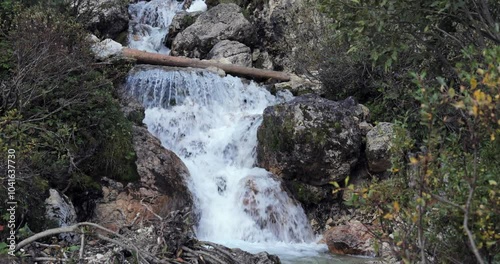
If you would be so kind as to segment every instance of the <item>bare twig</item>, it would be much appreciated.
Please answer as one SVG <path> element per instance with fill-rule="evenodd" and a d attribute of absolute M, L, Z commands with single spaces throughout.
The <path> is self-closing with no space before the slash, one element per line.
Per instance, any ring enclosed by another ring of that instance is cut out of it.
<path fill-rule="evenodd" d="M 68 262 L 72 260 L 71 259 L 65 258 L 46 257 L 36 257 L 38 258 L 33 258 L 33 261 L 45 261 L 62 262 L 60 261 L 64 262 Z"/>
<path fill-rule="evenodd" d="M 82 228 L 80 228 L 81 234 L 81 244 L 79 254 L 79 262 L 82 263 L 83 263 L 84 252 L 85 242 L 85 236 L 84 229 Z"/>
<path fill-rule="evenodd" d="M 473 235 L 471 231 L 468 226 L 468 224 L 470 209 L 472 203 L 472 199 L 474 195 L 476 182 L 477 178 L 477 162 L 478 164 L 477 155 L 477 147 L 475 147 L 474 152 L 473 173 L 473 177 L 472 181 L 469 185 L 469 192 L 465 207 L 465 211 L 463 221 L 463 226 L 469 240 L 469 244 L 479 264 L 484 264 L 484 261 L 480 254 L 478 249 L 475 243 Z"/>

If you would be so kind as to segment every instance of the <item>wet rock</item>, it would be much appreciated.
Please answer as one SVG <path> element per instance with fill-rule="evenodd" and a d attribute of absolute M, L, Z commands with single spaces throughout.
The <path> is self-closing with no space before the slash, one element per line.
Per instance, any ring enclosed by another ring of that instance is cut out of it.
<path fill-rule="evenodd" d="M 352 98 L 336 102 L 325 99 L 313 94 L 297 97 L 291 101 L 266 108 L 264 112 L 262 124 L 259 128 L 257 135 L 258 139 L 257 153 L 258 165 L 282 178 L 287 188 L 291 193 L 302 205 L 310 221 L 315 220 L 318 224 L 314 232 L 321 232 L 327 219 L 336 215 L 341 208 L 335 206 L 337 197 L 332 194 L 333 187 L 329 182 L 336 181 L 342 182 L 356 166 L 361 154 L 362 134 L 358 124 L 366 118 L 362 107 Z"/>
<path fill-rule="evenodd" d="M 357 161 L 360 154 L 361 138 L 361 132 L 358 125 L 362 121 L 362 117 L 356 116 L 361 106 L 356 103 L 352 97 L 342 101 L 336 102 L 325 99 L 315 95 L 298 96 L 292 101 L 265 108 L 263 122 L 258 131 L 258 143 L 257 152 L 258 162 L 260 166 L 283 178 L 288 181 L 293 180 L 317 186 L 321 186 L 333 181 L 343 180 L 347 176 Z"/>
<path fill-rule="evenodd" d="M 177 56 L 184 56 L 198 58 L 205 58 L 214 45 L 223 40 L 231 40 L 240 42 L 248 46 L 252 46 L 255 41 L 255 31 L 252 25 L 243 15 L 240 8 L 234 4 L 221 4 L 203 13 L 197 18 L 195 23 L 191 25 L 177 35 L 173 41 L 172 46 L 172 55 Z"/>
<path fill-rule="evenodd" d="M 127 30 L 129 21 L 127 5 L 126 1 L 120 0 L 91 0 L 87 1 L 78 1 L 81 3 L 77 6 L 80 21 L 89 21 L 87 25 L 86 25 L 89 30 L 96 33 L 101 37 L 114 39 L 122 32 Z"/>
<path fill-rule="evenodd" d="M 381 122 L 372 129 L 366 134 L 366 155 L 368 162 L 369 169 L 373 172 L 384 172 L 391 168 L 392 165 L 390 159 L 390 149 L 392 145 L 392 141 L 394 137 L 394 124 L 385 122 Z"/>
<path fill-rule="evenodd" d="M 252 65 L 252 57 L 250 51 L 251 51 L 249 47 L 239 42 L 235 41 L 224 40 L 217 43 L 208 54 L 206 58 L 213 60 L 218 60 L 219 62 L 240 65 L 240 66 L 251 67 Z"/>
<path fill-rule="evenodd" d="M 46 218 L 52 221 L 59 227 L 71 226 L 76 223 L 77 217 L 75 209 L 71 201 L 68 197 L 54 189 L 49 189 L 49 197 L 45 200 L 46 210 Z M 79 235 L 72 233 L 63 233 L 59 235 L 60 239 L 64 240 L 68 242 L 77 242 L 79 239 Z"/>
<path fill-rule="evenodd" d="M 168 34 L 166 39 L 165 40 L 165 45 L 170 48 L 172 45 L 172 43 L 175 38 L 180 32 L 184 30 L 195 22 L 197 18 L 203 12 L 193 12 L 181 11 L 177 13 L 174 16 L 168 30 Z"/>
<path fill-rule="evenodd" d="M 337 254 L 361 255 L 374 257 L 376 255 L 372 244 L 374 239 L 369 230 L 359 221 L 351 221 L 345 225 L 335 226 L 326 231 L 324 235 L 324 240 L 325 240 L 330 252 Z"/>
<path fill-rule="evenodd" d="M 268 254 L 267 252 L 261 252 L 256 254 L 252 254 L 247 252 L 240 249 L 230 249 L 233 253 L 236 263 L 247 264 L 280 264 L 281 262 L 279 258 L 275 255 Z"/>
<path fill-rule="evenodd" d="M 148 132 L 145 127 L 133 126 L 133 133 L 134 149 L 137 156 L 136 164 L 140 180 L 136 183 L 131 183 L 122 188 L 120 184 L 108 179 L 103 182 L 103 197 L 96 206 L 94 220 L 95 221 L 113 230 L 118 230 L 125 226 L 133 224 L 139 221 L 147 220 L 158 216 L 163 217 L 176 210 L 184 210 L 192 207 L 192 198 L 184 179 L 190 175 L 186 167 L 176 154 L 166 149 L 161 145 L 160 141 Z"/>

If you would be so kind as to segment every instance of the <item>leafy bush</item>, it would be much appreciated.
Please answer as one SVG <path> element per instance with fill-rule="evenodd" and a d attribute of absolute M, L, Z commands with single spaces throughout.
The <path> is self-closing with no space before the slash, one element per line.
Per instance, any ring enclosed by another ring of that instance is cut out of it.
<path fill-rule="evenodd" d="M 322 0 L 321 9 L 332 17 L 334 33 L 349 58 L 368 58 L 371 63 L 369 85 L 376 90 L 377 99 L 368 98 L 367 103 L 377 120 L 398 120 L 401 128 L 410 130 L 414 140 L 408 138 L 406 132 L 398 132 L 393 147 L 393 177 L 385 181 L 378 181 L 358 190 L 349 202 L 378 212 L 380 229 L 375 231 L 381 240 L 390 242 L 396 255 L 407 263 L 490 263 L 500 261 L 500 230 L 498 225 L 500 213 L 500 197 L 498 193 L 500 144 L 498 138 L 500 131 L 500 33 L 499 29 L 500 5 L 499 1 L 464 1 L 444 0 L 422 1 L 371 0 L 341 1 Z"/>
<path fill-rule="evenodd" d="M 18 192 L 16 196 L 23 211 L 19 211 L 18 219 L 23 222 L 27 222 L 34 231 L 38 231 L 42 228 L 44 211 L 43 200 L 49 188 L 55 188 L 64 192 L 71 197 L 85 196 L 90 192 L 99 192 L 97 180 L 104 176 L 122 180 L 136 180 L 135 156 L 132 145 L 131 124 L 122 114 L 113 83 L 127 72 L 127 67 L 112 67 L 94 62 L 86 32 L 74 18 L 60 13 L 46 6 L 34 6 L 14 15 L 8 28 L 3 28 L 6 37 L 0 39 L 0 43 L 12 51 L 5 60 L 9 62 L 5 68 L 7 73 L 3 75 L 0 84 L 2 96 L 0 103 L 0 150 L 4 153 L 10 148 L 15 149 L 17 154 Z M 3 170 L 7 164 L 3 155 L 0 166 Z M 0 197 L 3 201 L 7 192 L 1 191 Z"/>

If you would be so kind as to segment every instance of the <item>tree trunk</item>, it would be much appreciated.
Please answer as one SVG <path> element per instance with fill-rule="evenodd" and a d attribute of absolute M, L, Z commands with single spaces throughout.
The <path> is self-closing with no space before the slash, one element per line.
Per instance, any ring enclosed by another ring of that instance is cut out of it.
<path fill-rule="evenodd" d="M 274 79 L 280 81 L 290 81 L 290 76 L 283 72 L 260 69 L 228 64 L 219 63 L 211 61 L 203 61 L 196 59 L 181 57 L 177 57 L 161 54 L 152 53 L 128 48 L 123 48 L 122 53 L 125 57 L 136 59 L 138 63 L 182 67 L 204 68 L 215 67 L 224 70 L 226 73 L 244 77 L 249 77 L 257 79 Z"/>

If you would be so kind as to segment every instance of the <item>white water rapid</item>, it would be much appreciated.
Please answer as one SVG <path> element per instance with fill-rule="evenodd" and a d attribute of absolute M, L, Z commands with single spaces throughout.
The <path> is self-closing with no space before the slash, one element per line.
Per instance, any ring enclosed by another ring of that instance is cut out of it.
<path fill-rule="evenodd" d="M 254 253 L 264 251 L 279 255 L 283 263 L 348 263 L 324 254 L 326 246 L 317 243 L 303 210 L 282 188 L 280 182 L 264 169 L 255 167 L 256 160 L 257 130 L 262 121 L 262 113 L 266 107 L 290 98 L 291 94 L 277 99 L 265 89 L 254 83 L 244 83 L 241 79 L 229 76 L 224 78 L 207 71 L 186 69 L 182 70 L 152 66 L 137 66 L 128 76 L 126 87 L 127 92 L 142 102 L 146 109 L 144 122 L 152 133 L 159 138 L 165 147 L 175 152 L 184 162 L 190 171 L 189 188 L 193 195 L 198 213 L 200 217 L 196 232 L 198 238 L 245 250 Z M 168 28 L 176 11 L 181 9 L 182 3 L 175 0 L 154 0 L 130 5 L 129 11 L 132 18 L 129 35 L 130 39 L 129 47 L 153 52 L 168 53 L 168 49 L 162 45 Z"/>
<path fill-rule="evenodd" d="M 127 83 L 127 91 L 146 106 L 146 117 L 144 121 L 151 132 L 161 140 L 164 146 L 178 154 L 185 163 L 191 173 L 190 189 L 193 193 L 200 218 L 196 232 L 199 239 L 211 241 L 255 252 L 265 250 L 271 253 L 270 244 L 278 251 L 288 251 L 293 254 L 317 254 L 317 250 L 324 247 L 313 243 L 315 239 L 302 208 L 282 190 L 280 182 L 272 177 L 266 170 L 255 167 L 256 131 L 261 122 L 264 108 L 275 103 L 277 99 L 266 90 L 253 83 L 245 84 L 238 78 L 229 76 L 222 78 L 210 72 L 197 70 L 174 71 L 158 67 L 139 67 L 130 73 Z"/>
<path fill-rule="evenodd" d="M 168 28 L 176 12 L 181 10 L 183 5 L 183 1 L 169 0 L 153 0 L 149 2 L 142 1 L 129 5 L 129 12 L 131 19 L 129 23 L 128 47 L 150 52 L 167 54 L 171 51 L 163 44 L 168 32 Z"/>

